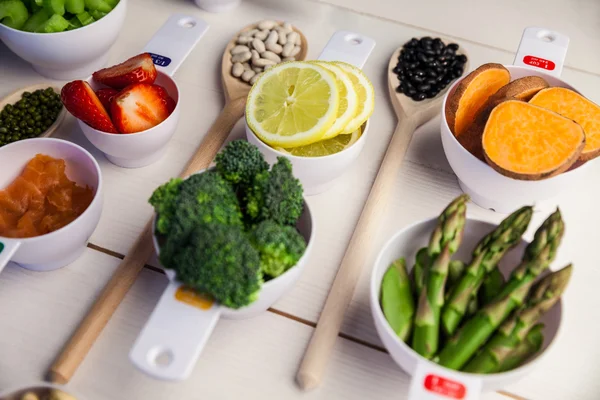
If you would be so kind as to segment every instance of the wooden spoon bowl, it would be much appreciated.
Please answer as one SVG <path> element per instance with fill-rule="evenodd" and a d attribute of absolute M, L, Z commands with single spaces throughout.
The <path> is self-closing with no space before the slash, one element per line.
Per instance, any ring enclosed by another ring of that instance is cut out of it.
<path fill-rule="evenodd" d="M 223 88 L 225 92 L 226 100 L 227 101 L 241 97 L 246 97 L 250 91 L 251 85 L 235 77 L 231 74 L 232 68 L 231 56 L 230 52 L 232 48 L 236 46 L 237 38 L 243 33 L 257 28 L 258 22 L 245 27 L 236 34 L 228 44 L 226 47 L 222 57 L 222 72 L 221 70 Z M 308 50 L 308 44 L 306 38 L 302 32 L 292 25 L 293 30 L 299 34 L 301 39 L 301 51 L 295 56 L 297 61 L 305 60 Z M 282 21 L 276 21 L 281 25 Z"/>
<path fill-rule="evenodd" d="M 37 84 L 23 88 L 22 88 L 8 95 L 1 100 L 0 101 L 0 110 L 4 109 L 5 106 L 10 104 L 12 105 L 21 99 L 24 92 L 33 92 L 40 89 L 45 89 L 51 86 L 55 92 L 60 95 L 61 89 L 55 86 L 48 84 Z M 67 112 L 65 107 L 63 106 L 62 110 L 61 110 L 53 124 L 47 129 L 36 137 L 48 137 L 52 135 L 57 129 L 60 125 L 64 119 Z"/>
<path fill-rule="evenodd" d="M 53 385 L 43 384 L 45 385 L 40 384 L 40 385 L 17 390 L 6 394 L 0 395 L 0 400 L 23 400 L 26 394 L 32 394 L 36 395 L 39 400 L 45 400 L 49 399 L 49 397 L 53 390 L 61 391 L 65 395 L 70 396 L 63 399 L 66 400 L 78 400 L 74 396 L 69 394 L 61 389 L 59 389 Z M 25 399 L 30 399 L 30 397 L 26 397 Z"/>

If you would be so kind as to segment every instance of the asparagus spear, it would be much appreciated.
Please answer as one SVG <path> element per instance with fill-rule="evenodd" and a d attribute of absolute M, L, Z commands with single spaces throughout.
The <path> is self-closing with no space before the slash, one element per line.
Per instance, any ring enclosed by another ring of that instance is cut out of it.
<path fill-rule="evenodd" d="M 522 235 L 528 227 L 533 211 L 532 207 L 526 206 L 514 212 L 506 218 L 491 232 L 482 239 L 473 252 L 471 261 L 461 278 L 453 288 L 442 312 L 442 327 L 447 336 L 455 333 L 466 312 L 471 299 L 476 296 L 486 274 L 494 269 L 500 260 L 509 249 L 518 244 Z"/>
<path fill-rule="evenodd" d="M 529 332 L 524 340 L 511 352 L 508 355 L 501 364 L 497 372 L 503 372 L 511 370 L 519 366 L 531 356 L 539 351 L 543 345 L 544 337 L 542 331 L 544 328 L 544 324 L 536 324 Z"/>
<path fill-rule="evenodd" d="M 429 262 L 428 247 L 424 247 L 419 249 L 417 253 L 415 258 L 415 262 L 412 273 L 413 277 L 414 287 L 416 296 L 418 297 L 422 289 L 425 282 L 425 274 L 429 266 Z"/>
<path fill-rule="evenodd" d="M 435 258 L 429 269 L 425 285 L 420 293 L 417 313 L 415 317 L 415 326 L 412 341 L 412 346 L 415 351 L 426 358 L 430 358 L 437 352 L 439 343 L 439 323 L 440 313 L 444 300 L 444 288 L 447 276 L 450 259 L 450 245 L 446 244 L 443 248 L 441 253 Z"/>
<path fill-rule="evenodd" d="M 452 260 L 449 265 L 449 269 L 447 287 L 447 291 L 449 292 L 453 285 L 456 284 L 462 275 L 465 269 L 465 265 L 462 261 L 458 260 Z"/>
<path fill-rule="evenodd" d="M 464 371 L 475 373 L 489 373 L 498 372 L 505 360 L 518 345 L 522 342 L 541 316 L 552 308 L 559 299 L 568 284 L 572 271 L 572 265 L 568 266 L 543 278 L 532 290 L 526 307 L 504 322 L 500 328 L 480 353 L 467 364 Z"/>
<path fill-rule="evenodd" d="M 503 287 L 505 283 L 505 279 L 497 266 L 484 277 L 479 293 L 479 300 L 481 304 L 486 304 L 490 302 L 499 294 Z"/>
<path fill-rule="evenodd" d="M 414 300 L 409 277 L 406 269 L 405 260 L 402 258 L 393 263 L 384 275 L 382 282 L 381 295 L 381 304 L 383 312 L 387 320 L 394 331 L 402 340 L 406 342 L 411 332 L 415 310 Z"/>
<path fill-rule="evenodd" d="M 479 302 L 477 296 L 473 296 L 469 302 L 467 308 L 465 316 L 469 317 L 475 314 L 479 308 Z"/>
<path fill-rule="evenodd" d="M 438 218 L 438 223 L 431 236 L 428 247 L 428 255 L 432 261 L 442 250 L 446 244 L 448 244 L 450 254 L 454 254 L 457 250 L 462 240 L 465 221 L 466 203 L 469 199 L 469 195 L 463 194 L 454 199 L 444 210 Z"/>

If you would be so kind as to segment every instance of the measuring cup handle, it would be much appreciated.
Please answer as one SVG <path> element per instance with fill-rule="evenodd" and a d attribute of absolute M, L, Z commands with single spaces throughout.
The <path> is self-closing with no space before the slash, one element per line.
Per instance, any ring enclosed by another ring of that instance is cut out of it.
<path fill-rule="evenodd" d="M 363 67 L 375 46 L 376 42 L 370 38 L 360 34 L 348 31 L 336 31 L 332 36 L 322 51 L 318 59 L 324 61 L 342 61 L 353 65 L 359 68 Z"/>
<path fill-rule="evenodd" d="M 191 373 L 201 352 L 212 332 L 219 318 L 221 307 L 213 302 L 204 302 L 202 306 L 193 305 L 177 299 L 177 296 L 186 296 L 186 291 L 179 283 L 170 282 L 131 350 L 129 356 L 132 363 L 139 369 L 152 377 L 165 380 L 178 381 L 187 379 Z"/>
<path fill-rule="evenodd" d="M 198 18 L 182 14 L 173 14 L 167 20 L 148 42 L 143 51 L 150 53 L 156 66 L 167 75 L 172 76 L 187 57 L 198 42 L 207 31 L 209 26 L 206 22 Z"/>
<path fill-rule="evenodd" d="M 0 273 L 11 259 L 14 255 L 21 245 L 21 241 L 17 240 L 5 239 L 0 239 Z"/>
<path fill-rule="evenodd" d="M 524 66 L 536 70 L 542 70 L 546 73 L 556 77 L 560 77 L 568 48 L 570 40 L 568 36 L 562 34 L 548 29 L 536 27 L 529 27 L 524 30 L 513 64 L 514 66 Z"/>

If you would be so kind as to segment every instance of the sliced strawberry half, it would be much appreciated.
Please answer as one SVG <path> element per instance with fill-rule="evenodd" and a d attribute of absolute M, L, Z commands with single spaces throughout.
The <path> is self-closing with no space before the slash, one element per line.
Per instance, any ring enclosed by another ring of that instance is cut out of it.
<path fill-rule="evenodd" d="M 172 113 L 176 106 L 176 103 L 174 99 L 168 94 L 167 90 L 163 87 L 158 85 L 153 85 L 156 87 L 160 94 L 166 102 L 167 108 L 169 110 L 169 114 Z"/>
<path fill-rule="evenodd" d="M 143 131 L 151 128 L 159 124 L 171 114 L 165 100 L 160 86 L 142 83 L 133 85 L 128 87 L 119 93 L 113 100 L 111 104 L 111 114 L 115 125 L 121 133 L 133 133 Z"/>
<path fill-rule="evenodd" d="M 142 54 L 135 56 L 120 64 L 94 72 L 93 79 L 97 82 L 116 89 L 122 89 L 130 85 L 138 83 L 144 83 L 153 84 L 157 76 L 157 72 L 150 54 L 146 53 Z"/>
<path fill-rule="evenodd" d="M 86 81 L 78 80 L 66 84 L 61 91 L 61 99 L 64 106 L 72 115 L 81 120 L 93 128 L 105 132 L 114 133 L 118 133 L 107 112 L 100 100 Z"/>
<path fill-rule="evenodd" d="M 102 88 L 98 90 L 97 89 L 96 94 L 101 102 L 105 108 L 107 112 L 110 112 L 110 105 L 115 96 L 119 93 L 119 91 L 115 89 L 111 88 Z"/>

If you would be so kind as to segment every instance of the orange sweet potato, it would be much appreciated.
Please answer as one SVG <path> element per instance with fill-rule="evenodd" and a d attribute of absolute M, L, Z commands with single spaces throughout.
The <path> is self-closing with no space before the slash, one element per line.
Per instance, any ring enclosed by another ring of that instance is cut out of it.
<path fill-rule="evenodd" d="M 461 135 L 457 137 L 458 140 L 466 150 L 483 161 L 485 161 L 482 146 L 482 135 L 488 118 L 494 107 L 503 102 L 509 100 L 517 100 L 528 101 L 539 91 L 549 86 L 547 82 L 542 78 L 537 76 L 527 76 L 515 80 L 503 86 L 495 93 L 487 99 L 472 122 Z"/>
<path fill-rule="evenodd" d="M 492 63 L 482 65 L 465 77 L 457 86 L 447 99 L 445 113 L 447 122 L 451 131 L 455 136 L 459 137 L 473 121 L 475 117 L 489 97 L 499 89 L 510 81 L 510 74 L 508 70 L 500 64 Z"/>
<path fill-rule="evenodd" d="M 577 160 L 585 145 L 585 134 L 583 129 L 579 124 L 552 111 L 521 101 L 509 100 L 503 102 L 494 108 L 486 124 L 482 139 L 482 144 L 486 161 L 498 172 L 511 178 L 525 180 L 540 180 L 554 176 L 569 169 Z"/>
<path fill-rule="evenodd" d="M 530 100 L 530 103 L 553 111 L 575 121 L 582 126 L 586 136 L 586 143 L 580 158 L 581 161 L 587 161 L 600 155 L 600 107 L 586 98 L 571 90 L 559 87 L 552 87 L 541 91 Z"/>

